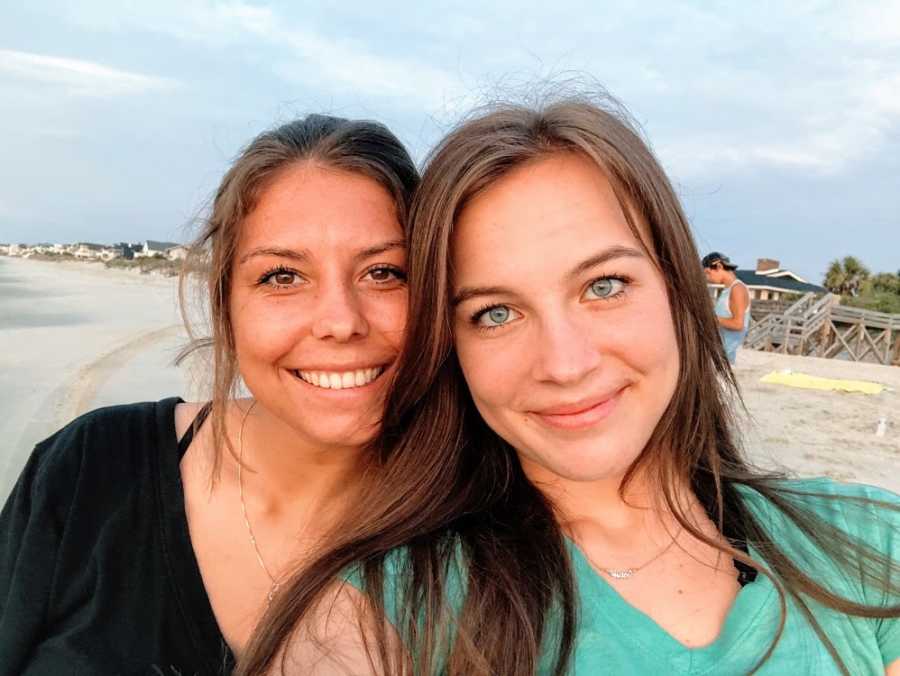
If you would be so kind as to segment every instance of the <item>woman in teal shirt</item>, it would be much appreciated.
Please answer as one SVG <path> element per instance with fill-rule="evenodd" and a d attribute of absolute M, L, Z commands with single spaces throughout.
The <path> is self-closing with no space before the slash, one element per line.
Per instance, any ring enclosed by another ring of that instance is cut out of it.
<path fill-rule="evenodd" d="M 621 109 L 576 99 L 533 109 L 507 106 L 476 116 L 453 131 L 430 156 L 413 210 L 409 250 L 410 311 L 407 343 L 373 456 L 381 466 L 328 553 L 298 573 L 251 650 L 242 673 L 263 673 L 281 656 L 330 642 L 329 655 L 365 655 L 370 671 L 395 673 L 506 674 L 900 674 L 900 498 L 884 490 L 823 480 L 789 480 L 751 468 L 740 451 L 730 411 L 738 390 L 722 348 L 689 227 L 668 179 Z M 327 640 L 300 641 L 298 623 L 323 629 Z M 348 578 L 364 597 L 335 582 Z"/>

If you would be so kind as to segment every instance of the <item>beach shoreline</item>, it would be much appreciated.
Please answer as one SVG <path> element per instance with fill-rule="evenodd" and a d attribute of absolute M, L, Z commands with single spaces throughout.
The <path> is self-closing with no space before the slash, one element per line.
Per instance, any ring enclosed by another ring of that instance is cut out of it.
<path fill-rule="evenodd" d="M 101 406 L 175 396 L 197 398 L 200 388 L 197 366 L 190 362 L 181 367 L 174 366 L 175 357 L 188 341 L 178 308 L 178 278 L 103 267 L 96 263 L 69 261 L 52 262 L 4 257 L 0 259 L 0 412 L 0 432 L 6 441 L 6 450 L 0 460 L 0 494 L 5 498 L 34 445 L 79 415 Z"/>
<path fill-rule="evenodd" d="M 0 257 L 0 412 L 0 432 L 7 441 L 5 453 L 0 458 L 0 496 L 5 497 L 34 444 L 79 415 L 98 406 L 178 396 L 194 401 L 205 396 L 208 369 L 201 358 L 176 368 L 174 358 L 188 341 L 178 308 L 178 278 L 107 268 L 101 264 L 70 261 L 51 262 Z M 758 466 L 801 476 L 826 476 L 839 480 L 867 483 L 900 492 L 900 367 L 741 350 L 734 368 L 747 410 L 737 415 L 744 448 L 750 461 Z M 876 381 L 889 388 L 877 395 L 807 390 L 759 382 L 765 374 L 786 369 L 819 377 Z M 878 422 L 884 418 L 885 435 L 877 437 Z"/>

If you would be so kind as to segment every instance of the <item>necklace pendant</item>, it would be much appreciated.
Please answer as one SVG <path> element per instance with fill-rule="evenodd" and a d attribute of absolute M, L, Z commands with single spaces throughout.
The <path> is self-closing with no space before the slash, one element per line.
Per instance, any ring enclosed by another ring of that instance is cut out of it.
<path fill-rule="evenodd" d="M 273 583 L 267 595 L 268 604 L 266 605 L 270 605 L 274 600 L 274 598 L 278 591 L 281 584 L 277 583 Z"/>
<path fill-rule="evenodd" d="M 604 571 L 611 577 L 615 579 L 627 579 L 632 577 L 635 573 L 637 569 L 631 568 L 625 569 L 608 569 Z"/>

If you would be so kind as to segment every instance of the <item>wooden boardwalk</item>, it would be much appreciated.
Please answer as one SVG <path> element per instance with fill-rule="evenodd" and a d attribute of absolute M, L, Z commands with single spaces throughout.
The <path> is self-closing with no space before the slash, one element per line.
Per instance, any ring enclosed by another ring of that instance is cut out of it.
<path fill-rule="evenodd" d="M 839 297 L 831 295 L 817 296 L 809 292 L 793 304 L 760 304 L 759 308 L 753 307 L 751 325 L 744 343 L 747 348 L 798 355 L 840 359 L 900 366 L 900 316 L 839 305 Z"/>

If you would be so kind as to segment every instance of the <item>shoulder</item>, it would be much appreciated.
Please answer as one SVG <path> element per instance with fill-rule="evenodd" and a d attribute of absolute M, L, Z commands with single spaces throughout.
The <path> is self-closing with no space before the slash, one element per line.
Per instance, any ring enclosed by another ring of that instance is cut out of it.
<path fill-rule="evenodd" d="M 864 484 L 839 482 L 826 478 L 775 481 L 768 484 L 784 501 L 816 516 L 855 539 L 860 540 L 885 553 L 900 556 L 900 496 L 886 489 Z M 739 486 L 738 490 L 747 505 L 770 524 L 779 523 L 786 525 L 788 520 L 780 509 L 757 491 L 747 486 Z"/>
<path fill-rule="evenodd" d="M 749 301 L 750 296 L 748 286 L 743 282 L 737 279 L 737 282 L 733 285 L 732 289 L 732 293 L 731 297 L 739 300 L 742 299 L 748 299 Z"/>
<path fill-rule="evenodd" d="M 175 406 L 174 413 L 174 426 L 176 438 L 181 439 L 203 409 L 206 404 L 195 402 L 180 402 Z"/>
<path fill-rule="evenodd" d="M 172 398 L 159 401 L 105 407 L 83 414 L 49 437 L 37 444 L 29 461 L 33 482 L 51 488 L 60 483 L 69 484 L 88 469 L 99 481 L 121 479 L 122 471 L 133 467 L 135 462 L 147 457 L 147 448 L 174 438 L 174 409 L 180 399 Z"/>

